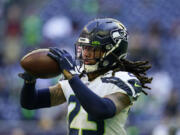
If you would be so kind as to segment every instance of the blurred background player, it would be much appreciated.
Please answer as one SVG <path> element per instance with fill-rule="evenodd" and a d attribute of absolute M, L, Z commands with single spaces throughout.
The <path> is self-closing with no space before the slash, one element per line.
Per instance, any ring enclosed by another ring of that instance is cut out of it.
<path fill-rule="evenodd" d="M 148 94 L 142 89 L 144 88 L 151 89 L 144 84 L 151 83 L 152 79 L 146 76 L 146 71 L 151 67 L 147 61 L 141 61 L 133 62 L 126 59 L 128 43 L 128 34 L 125 26 L 117 20 L 110 18 L 104 18 L 91 21 L 84 27 L 75 45 L 76 47 L 76 58 L 78 61 L 78 67 L 75 61 L 69 53 L 65 50 L 61 50 L 57 48 L 50 48 L 48 56 L 56 60 L 59 65 L 59 67 L 65 78 L 54 86 L 39 90 L 35 89 L 36 78 L 27 73 L 19 74 L 19 76 L 25 80 L 23 88 L 21 92 L 21 104 L 23 108 L 30 109 L 35 109 L 54 106 L 68 101 L 68 113 L 67 117 L 68 119 L 69 135 L 75 135 L 79 134 L 86 135 L 125 135 L 126 133 L 124 128 L 128 114 L 129 109 L 141 94 L 141 93 Z"/>

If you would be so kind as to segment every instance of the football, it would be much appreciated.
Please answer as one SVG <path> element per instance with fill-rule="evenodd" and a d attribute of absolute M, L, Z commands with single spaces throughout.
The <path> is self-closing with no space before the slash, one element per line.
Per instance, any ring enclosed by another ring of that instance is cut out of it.
<path fill-rule="evenodd" d="M 33 51 L 27 54 L 21 59 L 20 63 L 23 69 L 27 72 L 33 75 L 38 78 L 50 78 L 58 76 L 61 73 L 58 66 L 57 62 L 48 56 L 47 55 L 49 51 L 49 49 L 36 49 L 38 50 L 33 50 Z"/>

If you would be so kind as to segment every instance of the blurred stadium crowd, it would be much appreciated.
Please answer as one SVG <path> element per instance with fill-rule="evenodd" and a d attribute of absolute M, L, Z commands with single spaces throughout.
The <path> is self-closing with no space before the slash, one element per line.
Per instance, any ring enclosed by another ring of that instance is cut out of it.
<path fill-rule="evenodd" d="M 111 17 L 120 20 L 129 29 L 129 51 L 128 58 L 132 60 L 149 60 L 153 67 L 148 76 L 153 76 L 154 80 L 150 86 L 152 90 L 148 92 L 148 96 L 141 96 L 135 106 L 131 109 L 129 118 L 127 124 L 128 135 L 180 135 L 180 53 L 180 1 L 178 0 L 125 0 L 72 0 L 38 0 L 34 1 L 28 0 L 0 0 L 0 135 L 66 135 L 66 104 L 52 108 L 29 111 L 21 108 L 19 102 L 19 96 L 23 81 L 17 77 L 17 74 L 23 71 L 19 63 L 21 58 L 28 52 L 36 48 L 46 48 L 51 46 L 55 46 L 66 49 L 74 55 L 74 44 L 81 30 L 86 23 L 94 18 L 105 17 Z M 37 88 L 44 88 L 54 84 L 58 81 L 58 77 L 44 80 L 38 79 Z"/>

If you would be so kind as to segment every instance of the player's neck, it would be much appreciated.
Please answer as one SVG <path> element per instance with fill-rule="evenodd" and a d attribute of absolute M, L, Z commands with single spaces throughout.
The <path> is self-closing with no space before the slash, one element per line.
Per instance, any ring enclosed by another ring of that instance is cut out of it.
<path fill-rule="evenodd" d="M 87 73 L 88 79 L 90 81 L 92 81 L 99 76 L 105 74 L 108 70 L 109 69 L 105 69 L 103 70 L 99 70 L 91 73 Z"/>

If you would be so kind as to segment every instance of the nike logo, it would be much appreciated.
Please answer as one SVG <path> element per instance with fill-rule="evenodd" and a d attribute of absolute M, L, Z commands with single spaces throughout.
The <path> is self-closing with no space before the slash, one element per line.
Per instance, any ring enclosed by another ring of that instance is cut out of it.
<path fill-rule="evenodd" d="M 141 87 L 141 85 L 139 85 L 136 81 L 134 85 L 136 87 Z"/>

